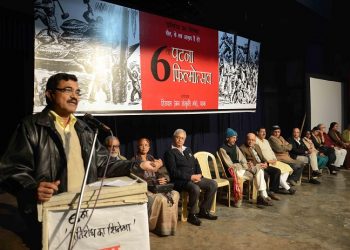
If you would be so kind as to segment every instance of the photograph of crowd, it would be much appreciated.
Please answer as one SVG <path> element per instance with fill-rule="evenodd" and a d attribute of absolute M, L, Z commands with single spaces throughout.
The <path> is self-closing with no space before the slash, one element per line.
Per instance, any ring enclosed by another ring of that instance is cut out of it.
<path fill-rule="evenodd" d="M 232 34 L 224 32 L 219 32 L 219 50 L 218 54 L 219 60 L 219 108 L 226 109 L 236 108 L 238 106 L 243 109 L 246 108 L 256 108 L 259 64 L 260 43 Z"/>

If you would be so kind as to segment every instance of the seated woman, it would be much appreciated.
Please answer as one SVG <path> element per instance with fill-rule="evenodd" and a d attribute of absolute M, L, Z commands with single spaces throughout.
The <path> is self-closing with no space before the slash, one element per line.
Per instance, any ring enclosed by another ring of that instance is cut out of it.
<path fill-rule="evenodd" d="M 162 236 L 174 235 L 176 231 L 178 218 L 178 209 L 179 193 L 173 189 L 172 191 L 164 193 L 154 193 L 147 191 L 148 201 L 149 229 L 155 233 Z M 158 170 L 157 172 L 153 172 L 145 171 L 140 168 L 138 173 L 136 173 L 139 177 L 147 181 L 148 185 L 157 184 L 163 185 L 169 183 L 169 178 L 166 172 L 166 170 L 161 159 L 156 159 L 149 153 L 150 147 L 150 140 L 146 138 L 140 138 L 137 142 L 137 155 L 132 159 L 135 159 L 137 163 L 141 163 L 143 161 L 152 161 Z"/>
<path fill-rule="evenodd" d="M 336 122 L 332 122 L 330 125 L 328 133 L 329 136 L 335 145 L 340 148 L 346 150 L 346 157 L 344 163 L 342 164 L 345 169 L 350 169 L 350 143 L 344 141 L 339 130 L 339 124 Z"/>
<path fill-rule="evenodd" d="M 339 169 L 343 164 L 347 154 L 347 152 L 346 150 L 342 148 L 337 146 L 333 141 L 330 136 L 326 133 L 326 128 L 324 124 L 319 124 L 316 128 L 320 131 L 319 136 L 320 142 L 321 140 L 321 145 L 324 146 L 333 148 L 335 153 L 336 159 L 334 163 L 332 164 L 336 167 L 335 168 L 334 170 L 339 171 Z"/>

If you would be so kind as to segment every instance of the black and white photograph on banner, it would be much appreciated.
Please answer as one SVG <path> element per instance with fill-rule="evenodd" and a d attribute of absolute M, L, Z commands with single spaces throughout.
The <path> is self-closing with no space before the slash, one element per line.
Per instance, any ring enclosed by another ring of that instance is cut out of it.
<path fill-rule="evenodd" d="M 223 109 L 242 108 L 255 108 L 257 101 L 257 91 L 259 67 L 260 43 L 238 36 L 224 32 L 219 32 L 219 108 Z"/>
<path fill-rule="evenodd" d="M 44 97 L 45 85 L 49 76 L 58 72 L 71 72 L 77 76 L 83 93 L 77 112 L 82 113 L 88 111 L 92 112 L 120 110 L 138 110 L 142 108 L 141 89 L 139 22 L 139 14 L 137 10 L 127 8 L 106 2 L 91 0 L 78 1 L 58 0 L 44 1 L 38 0 L 34 2 L 35 38 L 34 112 L 40 112 L 46 105 Z"/>
<path fill-rule="evenodd" d="M 232 93 L 234 75 L 235 75 L 234 68 L 235 70 L 234 61 L 234 35 L 224 32 L 219 31 L 219 70 L 219 105 L 231 104 L 230 95 L 231 91 Z"/>

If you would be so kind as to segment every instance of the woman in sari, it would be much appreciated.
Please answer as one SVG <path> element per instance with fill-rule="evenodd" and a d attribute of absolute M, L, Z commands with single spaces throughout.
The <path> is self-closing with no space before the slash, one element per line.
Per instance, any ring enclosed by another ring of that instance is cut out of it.
<path fill-rule="evenodd" d="M 155 193 L 147 191 L 148 201 L 149 230 L 161 236 L 175 235 L 178 218 L 178 209 L 179 193 L 174 190 L 167 191 L 169 192 Z M 157 185 L 164 185 L 169 183 L 169 178 L 166 172 L 166 170 L 161 159 L 156 159 L 149 153 L 150 147 L 150 140 L 146 138 L 140 138 L 137 142 L 137 153 L 134 158 L 138 164 L 144 161 L 152 161 L 157 169 L 157 172 L 151 172 L 140 169 L 138 173 L 136 173 L 139 177 L 147 181 L 148 186 Z"/>

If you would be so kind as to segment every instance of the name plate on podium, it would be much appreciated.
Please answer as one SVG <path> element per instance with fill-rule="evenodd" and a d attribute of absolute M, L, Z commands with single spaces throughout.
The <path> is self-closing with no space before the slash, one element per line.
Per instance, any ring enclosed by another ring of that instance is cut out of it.
<path fill-rule="evenodd" d="M 125 176 L 105 179 L 103 183 L 111 183 L 122 186 L 103 186 L 98 196 L 99 189 L 99 185 L 91 185 L 86 187 L 82 202 L 77 225 L 73 238 L 73 249 L 119 250 L 150 249 L 147 204 L 147 184 L 140 179 L 134 179 Z M 78 206 L 79 194 L 73 193 L 63 193 L 52 197 L 49 202 L 45 202 L 39 209 L 39 221 L 41 218 L 43 225 L 43 249 L 68 249 L 72 229 L 74 224 L 76 213 L 76 207 Z"/>

